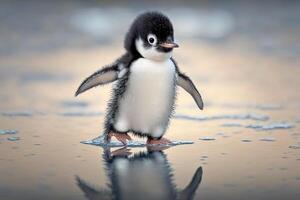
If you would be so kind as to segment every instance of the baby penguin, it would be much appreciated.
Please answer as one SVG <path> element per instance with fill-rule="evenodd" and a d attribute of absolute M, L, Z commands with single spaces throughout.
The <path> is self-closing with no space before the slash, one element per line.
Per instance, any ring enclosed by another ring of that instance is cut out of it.
<path fill-rule="evenodd" d="M 172 56 L 173 48 L 179 47 L 174 41 L 174 36 L 173 27 L 169 19 L 161 13 L 157 12 L 147 12 L 140 15 L 135 19 L 126 35 L 124 46 L 127 52 L 114 62 L 91 75 L 84 80 L 76 92 L 76 96 L 96 86 L 105 84 L 115 82 L 111 100 L 109 102 L 106 117 L 104 135 L 107 143 L 114 137 L 125 145 L 127 140 L 131 140 L 131 137 L 126 133 L 130 132 L 138 136 L 147 137 L 147 144 L 167 144 L 171 142 L 163 137 L 168 126 L 170 118 L 173 112 L 177 85 L 181 87 L 189 93 L 194 99 L 199 108 L 203 110 L 203 102 L 201 96 L 190 78 L 180 71 L 177 64 Z"/>

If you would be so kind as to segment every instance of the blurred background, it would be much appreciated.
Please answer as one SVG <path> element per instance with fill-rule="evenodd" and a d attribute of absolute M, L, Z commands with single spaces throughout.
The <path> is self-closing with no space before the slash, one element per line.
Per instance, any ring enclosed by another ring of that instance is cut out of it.
<path fill-rule="evenodd" d="M 168 131 L 167 137 L 173 140 L 191 140 L 195 144 L 173 147 L 164 151 L 174 174 L 173 181 L 178 188 L 183 188 L 191 179 L 198 166 L 203 166 L 203 175 L 201 184 L 195 194 L 195 199 L 264 199 L 298 199 L 300 183 L 299 169 L 300 165 L 300 92 L 300 1 L 240 1 L 236 0 L 220 1 L 209 0 L 167 1 L 110 1 L 106 0 L 42 1 L 0 0 L 0 199 L 65 199 L 84 199 L 86 194 L 77 186 L 75 176 L 82 177 L 100 188 L 107 188 L 110 178 L 105 171 L 105 161 L 101 156 L 104 152 L 102 148 L 81 144 L 80 141 L 91 139 L 100 135 L 107 101 L 110 95 L 111 85 L 91 90 L 76 98 L 73 94 L 83 79 L 103 66 L 112 62 L 124 53 L 123 40 L 130 25 L 136 16 L 144 11 L 155 10 L 160 11 L 167 15 L 173 23 L 176 40 L 181 47 L 174 51 L 174 56 L 183 72 L 187 73 L 196 84 L 204 100 L 205 110 L 200 112 L 189 95 L 179 88 L 176 113 Z M 134 148 L 135 153 L 147 150 Z"/>

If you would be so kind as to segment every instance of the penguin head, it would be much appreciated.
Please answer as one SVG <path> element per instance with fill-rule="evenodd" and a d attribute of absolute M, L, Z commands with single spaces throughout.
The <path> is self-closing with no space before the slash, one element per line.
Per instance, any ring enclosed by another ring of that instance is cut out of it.
<path fill-rule="evenodd" d="M 139 15 L 134 21 L 126 35 L 125 42 L 124 46 L 127 51 L 139 57 L 143 57 L 147 59 L 158 61 L 163 61 L 170 58 L 172 55 L 172 50 L 178 46 L 174 41 L 174 36 L 172 23 L 170 21 L 166 16 L 158 12 L 146 12 L 146 13 Z"/>

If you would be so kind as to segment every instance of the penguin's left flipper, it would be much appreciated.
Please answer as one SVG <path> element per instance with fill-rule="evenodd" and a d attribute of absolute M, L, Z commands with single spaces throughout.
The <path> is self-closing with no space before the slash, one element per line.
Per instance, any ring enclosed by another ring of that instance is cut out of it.
<path fill-rule="evenodd" d="M 199 109 L 203 110 L 203 106 L 204 106 L 202 98 L 200 94 L 195 86 L 189 77 L 182 73 L 178 72 L 178 76 L 177 85 L 178 85 L 188 92 L 194 99 L 194 100 L 199 108 Z"/>
<path fill-rule="evenodd" d="M 76 96 L 88 90 L 89 89 L 99 85 L 103 85 L 114 81 L 118 79 L 118 73 L 119 73 L 117 64 L 113 64 L 113 65 L 106 67 L 105 67 L 98 71 L 94 73 L 85 79 L 81 84 L 77 90 L 75 94 L 75 96 Z"/>

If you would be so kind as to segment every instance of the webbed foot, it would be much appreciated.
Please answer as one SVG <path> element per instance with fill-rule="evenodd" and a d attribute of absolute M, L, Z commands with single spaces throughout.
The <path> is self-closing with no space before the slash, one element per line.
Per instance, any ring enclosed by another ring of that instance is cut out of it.
<path fill-rule="evenodd" d="M 132 140 L 130 136 L 126 133 L 119 133 L 111 132 L 109 133 L 107 138 L 108 142 L 110 142 L 112 137 L 114 137 L 119 141 L 123 143 L 125 146 L 127 143 L 126 139 L 127 140 Z"/>

